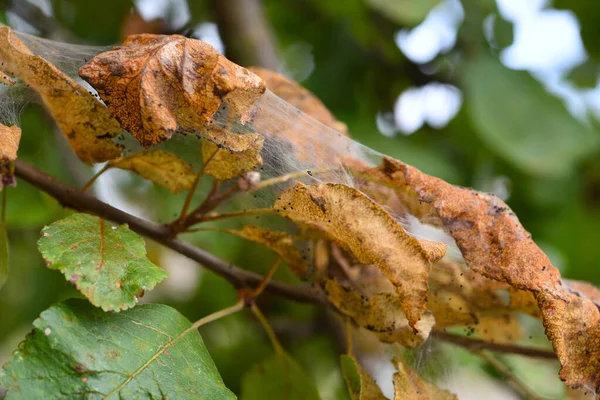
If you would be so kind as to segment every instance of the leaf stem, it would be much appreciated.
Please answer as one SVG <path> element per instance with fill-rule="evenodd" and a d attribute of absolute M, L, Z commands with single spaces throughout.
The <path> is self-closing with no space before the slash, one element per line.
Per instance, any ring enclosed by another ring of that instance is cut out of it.
<path fill-rule="evenodd" d="M 281 259 L 279 256 L 271 266 L 264 277 L 263 281 L 262 281 L 258 287 L 256 287 L 252 293 L 252 297 L 256 298 L 257 297 L 262 293 L 267 286 L 278 267 L 280 265 Z"/>
<path fill-rule="evenodd" d="M 104 400 L 108 399 L 115 394 L 119 392 L 138 375 L 142 372 L 166 350 L 180 340 L 190 332 L 195 330 L 204 325 L 244 309 L 244 302 L 240 300 L 234 305 L 216 312 L 200 319 L 194 323 L 188 328 L 183 331 L 176 337 L 168 342 L 164 345 L 159 347 L 159 350 L 134 372 L 123 382 L 119 386 L 109 393 L 103 398 Z"/>
<path fill-rule="evenodd" d="M 188 192 L 186 199 L 179 218 L 179 221 L 183 221 L 187 217 L 187 213 L 196 190 L 200 180 L 204 175 L 206 167 L 218 152 L 219 148 L 217 148 L 208 158 L 203 164 L 195 178 L 192 186 Z"/>
<path fill-rule="evenodd" d="M 83 192 L 87 191 L 100 176 L 109 169 L 112 167 L 107 163 L 103 168 L 99 171 L 82 187 L 81 191 Z"/>
<path fill-rule="evenodd" d="M 257 306 L 256 304 L 252 304 L 250 308 L 253 313 L 265 331 L 269 339 L 275 350 L 278 354 L 283 355 L 284 353 L 283 347 L 277 338 L 275 333 L 268 321 L 264 315 Z"/>
<path fill-rule="evenodd" d="M 205 216 L 197 222 L 206 222 L 237 217 L 242 216 L 260 215 L 267 214 L 273 214 L 277 212 L 277 210 L 270 208 L 263 208 L 261 209 L 244 210 L 240 211 L 230 212 Z M 195 230 L 189 230 L 191 232 Z"/>

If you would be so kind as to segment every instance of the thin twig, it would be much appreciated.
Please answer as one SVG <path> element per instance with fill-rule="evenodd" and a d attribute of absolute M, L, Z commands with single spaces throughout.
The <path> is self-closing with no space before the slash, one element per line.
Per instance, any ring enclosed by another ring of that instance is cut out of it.
<path fill-rule="evenodd" d="M 161 225 L 138 218 L 102 202 L 90 194 L 79 190 L 62 182 L 21 160 L 15 160 L 15 175 L 28 182 L 53 197 L 64 206 L 80 211 L 93 213 L 105 219 L 121 224 L 127 224 L 134 231 L 141 235 L 151 239 L 201 264 L 229 281 L 236 287 L 256 287 L 264 279 L 261 275 L 250 272 L 228 263 L 205 251 L 180 240 L 173 238 L 170 228 L 166 225 Z M 326 304 L 325 300 L 313 289 L 306 285 L 288 285 L 271 281 L 267 286 L 266 291 L 300 302 L 319 304 Z"/>
<path fill-rule="evenodd" d="M 82 187 L 81 191 L 83 192 L 87 191 L 100 176 L 110 168 L 109 164 L 107 164 L 99 171 Z"/>
<path fill-rule="evenodd" d="M 254 298 L 258 297 L 264 290 L 274 274 L 280 264 L 282 258 L 278 257 L 268 270 L 266 275 L 265 275 L 263 280 L 258 287 L 256 287 L 252 294 Z"/>
<path fill-rule="evenodd" d="M 556 355 L 553 351 L 522 346 L 518 345 L 494 343 L 481 340 L 439 331 L 436 331 L 431 335 L 443 341 L 463 347 L 473 352 L 481 350 L 488 350 L 503 353 L 516 354 L 529 357 L 556 360 L 557 359 Z"/>
<path fill-rule="evenodd" d="M 277 336 L 264 315 L 256 305 L 257 304 L 253 304 L 250 308 L 253 313 L 254 314 L 265 331 L 275 350 L 279 355 L 284 353 L 283 347 L 277 338 Z"/>
<path fill-rule="evenodd" d="M 206 222 L 219 220 L 238 217 L 243 216 L 247 216 L 269 214 L 273 214 L 277 213 L 277 210 L 270 208 L 265 208 L 261 209 L 256 209 L 237 211 L 225 213 L 210 215 L 205 216 L 197 222 Z M 189 232 L 193 232 L 193 230 L 189 230 Z"/>
<path fill-rule="evenodd" d="M 206 167 L 214 157 L 217 153 L 219 149 L 217 148 L 203 163 L 203 164 L 196 176 L 192 185 L 186 197 L 184 205 L 182 209 L 181 214 L 179 218 L 180 221 L 184 221 L 186 219 L 188 210 L 196 190 L 199 183 L 200 179 L 204 176 Z"/>

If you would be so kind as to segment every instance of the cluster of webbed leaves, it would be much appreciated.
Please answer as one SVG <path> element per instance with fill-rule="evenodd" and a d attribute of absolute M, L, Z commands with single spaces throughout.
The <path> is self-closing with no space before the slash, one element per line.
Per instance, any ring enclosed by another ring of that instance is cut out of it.
<path fill-rule="evenodd" d="M 467 325 L 480 339 L 497 342 L 516 342 L 521 332 L 516 315 L 521 312 L 541 319 L 561 365 L 560 378 L 570 386 L 600 389 L 600 313 L 595 301 L 600 295 L 595 287 L 581 283 L 564 281 L 509 208 L 495 196 L 451 185 L 386 156 L 378 167 L 344 156 L 341 166 L 353 176 L 355 185 L 287 179 L 270 211 L 294 223 L 298 228 L 295 235 L 250 225 L 224 231 L 269 247 L 301 278 L 311 281 L 324 292 L 332 305 L 356 325 L 372 332 L 383 342 L 419 348 L 435 330 Z M 4 81 L 19 79 L 36 91 L 81 160 L 89 164 L 108 161 L 106 168 L 127 169 L 175 192 L 192 189 L 198 173 L 176 154 L 151 148 L 178 133 L 199 134 L 198 156 L 205 162 L 200 173 L 212 176 L 218 182 L 233 182 L 237 191 L 257 190 L 262 184 L 256 171 L 263 163 L 265 140 L 272 140 L 255 131 L 239 135 L 228 130 L 228 123 L 244 124 L 252 119 L 253 106 L 267 89 L 322 123 L 347 135 L 346 129 L 307 90 L 277 74 L 261 69 L 247 70 L 228 61 L 208 45 L 179 36 L 138 35 L 128 38 L 122 46 L 98 55 L 80 69 L 80 74 L 98 93 L 103 103 L 44 59 L 31 53 L 6 27 L 0 28 L 0 56 Z M 84 258 L 72 256 L 73 246 L 57 245 L 50 239 L 64 229 L 59 222 L 45 229 L 39 246 L 50 267 L 60 269 L 93 304 L 107 310 L 124 310 L 134 305 L 140 292 L 152 288 L 165 275 L 145 259 L 142 245 L 134 242 L 125 254 L 119 243 L 127 231 L 112 231 L 97 217 L 74 216 L 65 228 L 102 236 L 102 254 L 86 249 Z M 445 259 L 446 245 L 414 238 L 396 218 L 407 214 L 444 230 L 453 238 L 465 262 Z M 395 398 L 453 398 L 453 396 L 420 380 L 402 360 L 396 359 Z M 341 362 L 353 399 L 382 398 L 381 392 L 362 368 L 348 355 Z M 287 144 L 301 162 L 328 151 L 318 139 L 285 129 L 272 134 Z M 52 340 L 52 313 L 70 313 L 74 304 L 49 312 L 37 322 L 34 340 L 19 351 L 47 351 L 47 347 L 60 348 L 65 345 Z M 20 129 L 3 127 L 0 131 L 0 162 L 8 164 L 16 159 Z M 121 148 L 112 140 L 125 129 L 147 150 L 123 156 Z M 208 206 L 173 225 L 175 235 L 210 216 Z M 315 254 L 308 259 L 296 245 L 297 241 L 314 243 Z M 215 124 L 213 116 L 227 106 L 227 124 Z M 11 176 L 10 167 L 0 171 L 7 182 Z M 120 275 L 103 273 L 119 265 Z M 171 343 L 173 332 L 166 332 L 167 343 Z M 77 373 L 89 380 L 82 367 Z M 87 263 L 101 268 L 80 268 Z M 143 270 L 143 281 L 136 275 Z"/>

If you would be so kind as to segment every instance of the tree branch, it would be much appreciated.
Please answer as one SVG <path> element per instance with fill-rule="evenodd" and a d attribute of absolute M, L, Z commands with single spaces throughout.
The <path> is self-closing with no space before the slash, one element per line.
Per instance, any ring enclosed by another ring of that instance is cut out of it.
<path fill-rule="evenodd" d="M 21 160 L 15 160 L 15 175 L 33 185 L 51 196 L 64 206 L 80 211 L 93 213 L 103 218 L 119 224 L 127 224 L 134 231 L 163 245 L 172 249 L 201 264 L 227 280 L 237 288 L 258 286 L 264 280 L 261 275 L 247 271 L 224 261 L 209 253 L 185 242 L 172 237 L 170 228 L 166 225 L 161 225 L 135 217 L 103 202 L 89 194 L 81 191 L 47 174 L 33 166 Z M 265 289 L 271 293 L 299 302 L 318 304 L 326 304 L 325 300 L 311 287 L 307 285 L 288 285 L 276 282 L 270 281 Z"/>
<path fill-rule="evenodd" d="M 557 356 L 553 351 L 549 350 L 526 347 L 518 345 L 494 343 L 440 331 L 432 332 L 432 336 L 449 343 L 463 347 L 472 352 L 476 352 L 482 350 L 488 350 L 502 353 L 523 355 L 529 357 L 556 360 Z"/>

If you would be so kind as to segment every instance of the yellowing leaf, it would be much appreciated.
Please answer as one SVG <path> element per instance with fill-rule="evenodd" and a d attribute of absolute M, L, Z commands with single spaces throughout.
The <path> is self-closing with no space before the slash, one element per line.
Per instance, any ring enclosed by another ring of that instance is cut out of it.
<path fill-rule="evenodd" d="M 264 162 L 260 154 L 264 141 L 264 137 L 258 134 L 248 134 L 247 136 L 251 136 L 255 139 L 251 143 L 248 148 L 239 152 L 234 152 L 224 148 L 220 148 L 215 144 L 206 140 L 202 140 L 202 154 L 203 160 L 210 160 L 205 166 L 205 172 L 220 181 L 225 181 L 252 171 Z"/>
<path fill-rule="evenodd" d="M 402 360 L 398 358 L 394 358 L 393 363 L 399 371 L 393 375 L 394 393 L 394 400 L 458 400 L 457 396 L 445 390 L 439 388 L 422 380 L 420 376 Z"/>
<path fill-rule="evenodd" d="M 405 314 L 402 310 L 402 302 L 398 295 L 387 293 L 383 293 L 370 296 L 365 296 L 354 290 L 343 286 L 333 279 L 326 279 L 323 281 L 324 289 L 330 302 L 343 314 L 353 319 L 358 325 L 375 333 L 381 341 L 392 343 L 396 342 L 405 347 L 418 348 L 428 337 L 434 322 L 434 318 L 429 312 L 425 312 L 415 326 L 416 332 L 411 328 Z"/>
<path fill-rule="evenodd" d="M 177 155 L 163 150 L 149 150 L 114 159 L 109 162 L 108 167 L 113 167 L 132 171 L 160 186 L 167 188 L 173 193 L 177 193 L 183 190 L 187 190 L 191 188 L 195 179 L 196 175 L 191 165 L 187 163 Z"/>
<path fill-rule="evenodd" d="M 375 381 L 360 365 L 353 356 L 344 354 L 340 358 L 342 372 L 348 388 L 348 390 L 352 400 L 388 400 L 381 391 L 381 390 Z"/>
<path fill-rule="evenodd" d="M 377 169 L 353 160 L 346 160 L 346 166 L 363 177 L 395 189 L 398 196 L 413 215 L 428 222 L 435 221 L 454 238 L 467 264 L 472 271 L 487 278 L 506 283 L 516 290 L 530 292 L 537 302 L 546 332 L 561 363 L 560 378 L 573 388 L 583 387 L 598 392 L 600 388 L 600 313 L 596 303 L 597 298 L 593 291 L 582 296 L 579 291 L 587 292 L 590 288 L 577 287 L 571 288 L 563 283 L 559 272 L 535 243 L 506 204 L 492 195 L 450 185 L 442 180 L 425 174 L 415 168 L 385 156 L 382 163 Z M 523 306 L 532 298 L 511 292 L 510 299 Z"/>
<path fill-rule="evenodd" d="M 177 130 L 194 131 L 213 142 L 235 151 L 247 148 L 249 143 L 238 144 L 246 135 L 225 135 L 225 130 L 210 123 L 213 116 L 223 104 L 228 108 L 228 120 L 239 119 L 243 124 L 248 119 L 250 109 L 254 103 L 265 91 L 264 82 L 258 77 L 247 70 L 229 61 L 209 45 L 203 42 L 177 35 L 166 36 L 147 34 L 129 36 L 122 45 L 96 56 L 79 70 L 79 74 L 94 87 L 118 121 L 145 147 L 165 141 Z M 231 136 L 240 136 L 240 139 L 231 140 Z"/>
<path fill-rule="evenodd" d="M 17 126 L 13 126 L 9 127 L 2 124 L 0 124 L 0 162 L 7 161 L 14 161 L 17 157 L 17 152 L 21 136 L 21 129 Z"/>
<path fill-rule="evenodd" d="M 294 221 L 321 231 L 352 253 L 358 261 L 364 264 L 375 264 L 394 286 L 401 300 L 402 309 L 407 317 L 410 325 L 414 328 L 424 311 L 427 295 L 429 271 L 433 262 L 443 253 L 444 245 L 440 244 L 438 250 L 428 252 L 431 246 L 423 247 L 419 241 L 406 233 L 398 222 L 393 219 L 385 210 L 357 190 L 341 184 L 327 184 L 307 186 L 299 182 L 295 185 L 283 192 L 275 203 L 274 208 L 282 215 Z"/>
<path fill-rule="evenodd" d="M 280 256 L 283 261 L 287 263 L 296 275 L 302 278 L 306 277 L 308 272 L 308 265 L 301 253 L 293 244 L 293 239 L 289 234 L 282 232 L 277 232 L 264 229 L 255 226 L 246 225 L 241 230 L 225 229 L 218 230 L 229 233 L 243 238 L 247 240 L 265 245 L 267 247 Z"/>
<path fill-rule="evenodd" d="M 122 131 L 116 120 L 112 118 L 105 106 L 98 101 L 83 87 L 75 82 L 51 64 L 39 56 L 32 55 L 25 45 L 16 38 L 8 27 L 2 26 L 0 30 L 0 58 L 2 62 L 1 69 L 10 76 L 17 77 L 25 82 L 40 95 L 43 102 L 80 159 L 89 164 L 106 161 L 119 156 L 121 148 L 110 140 Z"/>

